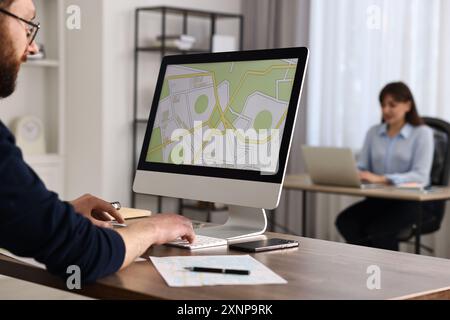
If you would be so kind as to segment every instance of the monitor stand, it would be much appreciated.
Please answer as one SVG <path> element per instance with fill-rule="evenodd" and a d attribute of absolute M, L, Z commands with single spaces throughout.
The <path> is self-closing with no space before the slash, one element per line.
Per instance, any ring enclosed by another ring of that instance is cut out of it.
<path fill-rule="evenodd" d="M 231 240 L 254 236 L 261 235 L 266 231 L 267 225 L 267 217 L 264 209 L 236 206 L 229 206 L 229 217 L 226 223 L 223 225 L 218 226 L 201 228 L 196 230 L 196 234 L 206 236 Z"/>

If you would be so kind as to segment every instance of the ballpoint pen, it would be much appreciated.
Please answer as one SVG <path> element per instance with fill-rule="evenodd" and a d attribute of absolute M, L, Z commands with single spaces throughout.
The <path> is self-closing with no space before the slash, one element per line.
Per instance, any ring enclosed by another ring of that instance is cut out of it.
<path fill-rule="evenodd" d="M 113 202 L 109 203 L 117 210 L 120 210 L 121 209 L 121 205 L 120 202 L 116 201 L 117 202 Z"/>
<path fill-rule="evenodd" d="M 185 267 L 185 269 L 194 272 L 202 272 L 217 273 L 228 274 L 245 275 L 249 275 L 251 271 L 247 270 L 228 269 L 216 268 L 196 267 Z"/>
<path fill-rule="evenodd" d="M 118 223 L 118 222 L 113 220 L 113 221 L 110 222 L 112 226 L 117 227 L 127 227 L 127 225 L 125 224 Z M 121 209 L 121 205 L 120 202 L 116 201 L 117 202 L 113 202 L 109 203 L 117 210 L 119 210 Z"/>

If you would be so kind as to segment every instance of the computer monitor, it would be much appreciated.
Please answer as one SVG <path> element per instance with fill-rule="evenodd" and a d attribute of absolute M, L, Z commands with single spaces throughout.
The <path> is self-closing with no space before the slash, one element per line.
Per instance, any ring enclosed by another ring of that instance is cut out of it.
<path fill-rule="evenodd" d="M 291 145 L 308 58 L 308 48 L 280 49 L 171 56 L 163 58 L 133 188 L 138 193 L 228 204 L 230 210 L 227 224 L 217 227 L 200 229 L 197 233 L 220 238 L 232 239 L 261 234 L 266 231 L 267 221 L 264 209 L 273 209 L 278 206 Z"/>

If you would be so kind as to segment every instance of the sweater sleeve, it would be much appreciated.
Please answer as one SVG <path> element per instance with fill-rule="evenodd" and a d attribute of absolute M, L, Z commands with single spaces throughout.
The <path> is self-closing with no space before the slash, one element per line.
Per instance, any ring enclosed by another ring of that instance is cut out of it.
<path fill-rule="evenodd" d="M 70 265 L 76 265 L 81 268 L 81 282 L 88 283 L 115 272 L 121 267 L 125 254 L 125 245 L 120 235 L 115 231 L 96 227 L 87 219 L 74 211 L 73 207 L 68 203 L 60 201 L 56 194 L 47 190 L 45 186 L 36 174 L 25 163 L 19 150 L 14 143 L 14 139 L 7 129 L 0 122 L 0 247 L 5 249 L 19 256 L 31 257 L 46 265 L 49 272 L 65 278 L 67 269 Z"/>

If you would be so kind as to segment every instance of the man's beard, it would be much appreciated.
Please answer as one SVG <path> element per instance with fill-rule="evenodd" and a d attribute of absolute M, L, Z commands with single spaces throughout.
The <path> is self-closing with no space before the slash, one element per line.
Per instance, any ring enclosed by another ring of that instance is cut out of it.
<path fill-rule="evenodd" d="M 16 57 L 14 50 L 13 43 L 9 36 L 4 32 L 4 28 L 0 28 L 0 98 L 5 98 L 9 96 L 14 92 L 16 85 L 18 74 L 20 67 L 20 61 Z"/>

